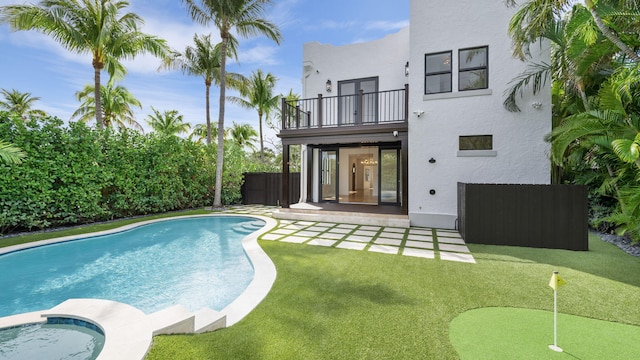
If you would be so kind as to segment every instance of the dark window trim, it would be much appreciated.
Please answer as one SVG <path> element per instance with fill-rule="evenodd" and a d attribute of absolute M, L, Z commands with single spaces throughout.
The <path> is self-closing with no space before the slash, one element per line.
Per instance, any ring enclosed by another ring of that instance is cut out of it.
<path fill-rule="evenodd" d="M 461 151 L 467 151 L 488 150 L 493 150 L 493 135 L 491 134 L 482 134 L 480 135 L 460 135 L 459 138 L 459 143 L 458 150 Z M 475 148 L 463 149 L 461 145 L 463 144 L 462 138 L 483 138 L 487 139 L 488 137 L 489 141 L 490 147 L 484 148 Z"/>
<path fill-rule="evenodd" d="M 451 63 L 449 71 L 445 71 L 429 72 L 427 70 L 427 57 L 436 55 L 449 54 L 453 62 L 452 50 L 447 50 L 449 51 L 444 51 L 432 53 L 426 53 L 424 59 L 424 70 L 425 74 L 424 79 L 424 94 L 430 94 L 447 93 L 452 92 L 453 87 L 452 86 L 453 72 L 453 68 Z M 435 75 L 442 75 L 445 74 L 450 74 L 450 81 L 449 88 L 452 89 L 448 91 L 432 92 L 427 92 L 427 77 Z"/>
<path fill-rule="evenodd" d="M 488 44 L 483 46 L 477 46 L 465 48 L 458 49 L 458 91 L 470 91 L 489 88 L 489 48 Z M 485 70 L 486 78 L 485 86 L 476 88 L 466 89 L 461 89 L 460 82 L 461 77 L 460 74 L 466 72 L 471 72 L 477 70 Z M 486 65 L 481 67 L 476 67 L 462 68 L 461 52 L 475 49 L 486 49 L 485 53 L 486 57 L 485 60 Z"/>
<path fill-rule="evenodd" d="M 370 76 L 372 77 L 356 78 L 343 80 L 339 80 L 338 83 L 338 96 L 340 96 L 341 89 L 340 86 L 341 84 L 348 83 L 352 82 L 357 83 L 357 87 L 359 87 L 359 84 L 362 82 L 371 80 L 375 80 L 376 84 L 376 88 L 374 92 L 375 93 L 379 92 L 379 76 Z"/>

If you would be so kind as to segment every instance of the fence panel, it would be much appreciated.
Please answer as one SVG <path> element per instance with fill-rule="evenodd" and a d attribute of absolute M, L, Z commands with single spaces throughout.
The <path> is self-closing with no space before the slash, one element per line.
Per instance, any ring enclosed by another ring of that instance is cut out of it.
<path fill-rule="evenodd" d="M 588 251 L 588 211 L 586 186 L 562 185 L 522 185 L 500 184 L 474 184 L 458 183 L 458 228 L 466 242 L 470 243 L 578 250 Z"/>
<path fill-rule="evenodd" d="M 269 205 L 274 206 L 279 205 L 282 197 L 282 173 L 244 173 L 244 182 L 241 191 L 243 204 L 252 204 Z M 289 182 L 289 199 L 296 201 L 300 196 L 300 173 L 290 173 Z"/>

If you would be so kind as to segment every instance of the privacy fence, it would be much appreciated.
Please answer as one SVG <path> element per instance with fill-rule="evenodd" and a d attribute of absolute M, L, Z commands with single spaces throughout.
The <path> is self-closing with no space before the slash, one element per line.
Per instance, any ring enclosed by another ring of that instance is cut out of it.
<path fill-rule="evenodd" d="M 280 205 L 282 197 L 282 173 L 244 173 L 244 183 L 241 189 L 243 204 L 252 204 L 271 205 L 273 206 Z M 289 182 L 289 199 L 296 201 L 300 196 L 300 173 L 290 173 Z"/>
<path fill-rule="evenodd" d="M 563 249 L 588 251 L 588 220 L 587 187 L 574 185 L 522 185 L 500 184 L 478 184 L 458 183 L 458 228 L 465 241 L 469 243 Z"/>

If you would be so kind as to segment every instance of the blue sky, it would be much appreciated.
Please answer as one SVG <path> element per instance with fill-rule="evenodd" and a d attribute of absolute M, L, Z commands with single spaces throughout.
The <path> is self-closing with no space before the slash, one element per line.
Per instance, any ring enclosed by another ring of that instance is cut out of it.
<path fill-rule="evenodd" d="M 395 32 L 409 24 L 409 1 L 369 0 L 275 0 L 268 18 L 280 27 L 284 39 L 280 46 L 262 37 L 251 39 L 240 39 L 239 63 L 228 63 L 228 70 L 248 76 L 258 68 L 279 78 L 275 92 L 287 94 L 290 89 L 301 94 L 302 48 L 304 43 L 314 41 L 336 45 L 342 45 L 373 40 Z M 48 37 L 33 31 L 11 32 L 8 25 L 0 26 L 0 88 L 28 92 L 41 98 L 34 106 L 67 121 L 80 104 L 73 95 L 94 80 L 90 56 L 70 53 Z M 205 88 L 202 78 L 183 74 L 179 72 L 157 71 L 159 60 L 151 56 L 140 56 L 132 61 L 125 61 L 129 75 L 121 82 L 142 104 L 144 108 L 136 111 L 136 120 L 148 130 L 145 118 L 151 111 L 151 106 L 161 111 L 176 109 L 193 125 L 205 122 Z M 194 23 L 189 17 L 180 0 L 130 0 L 130 11 L 137 13 L 145 20 L 143 31 L 166 39 L 171 47 L 179 51 L 192 44 L 193 34 L 213 34 L 212 38 L 219 39 L 215 27 L 205 28 Z M 257 112 L 243 109 L 227 103 L 225 125 L 248 123 L 258 129 Z M 211 87 L 212 121 L 217 121 L 219 92 L 217 88 Z M 0 6 L 25 2 L 13 0 L 0 0 Z M 275 134 L 270 130 L 265 137 L 276 141 Z M 109 77 L 103 73 L 103 83 Z"/>

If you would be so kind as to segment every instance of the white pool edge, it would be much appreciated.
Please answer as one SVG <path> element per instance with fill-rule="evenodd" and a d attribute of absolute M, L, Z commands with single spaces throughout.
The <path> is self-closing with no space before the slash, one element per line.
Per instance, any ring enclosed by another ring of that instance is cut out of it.
<path fill-rule="evenodd" d="M 202 217 L 225 217 L 232 216 L 253 218 L 265 221 L 265 225 L 260 229 L 246 236 L 242 241 L 243 248 L 254 269 L 254 278 L 240 296 L 220 311 L 221 316 L 226 317 L 226 327 L 231 326 L 245 317 L 267 296 L 277 276 L 275 265 L 259 245 L 257 240 L 260 235 L 271 230 L 277 225 L 277 221 L 272 218 L 257 215 L 224 213 L 225 214 L 208 214 L 179 216 L 143 221 L 104 231 L 49 239 L 39 241 L 0 248 L 0 255 L 30 248 L 121 232 L 141 226 L 162 221 Z M 135 332 L 127 334 L 126 344 L 121 341 L 108 341 L 109 333 L 116 334 L 125 328 L 131 327 L 130 318 L 115 315 L 116 320 L 104 313 L 100 316 L 87 315 L 84 311 L 75 311 L 78 306 L 95 310 L 96 300 L 103 301 L 98 299 L 70 299 L 50 309 L 22 314 L 18 314 L 0 318 L 0 329 L 37 322 L 44 322 L 46 317 L 53 315 L 74 318 L 81 318 L 91 322 L 103 329 L 105 334 L 105 344 L 98 358 L 102 360 L 119 359 L 143 359 L 151 347 L 154 328 L 151 324 L 150 314 L 145 315 L 146 321 L 140 318 L 136 319 Z M 60 311 L 66 308 L 63 304 L 73 301 L 73 308 Z M 127 304 L 122 304 L 126 307 L 135 308 Z M 110 300 L 106 303 L 115 303 Z"/>

